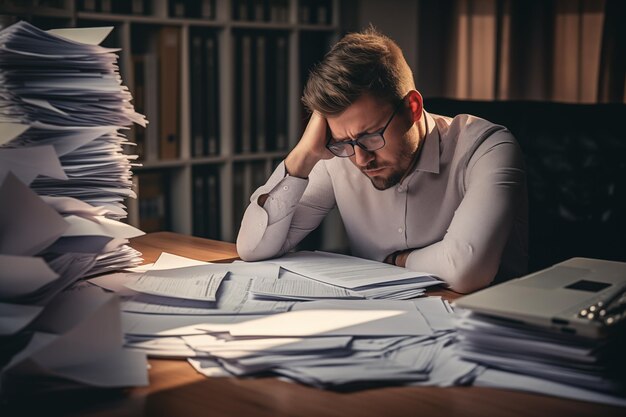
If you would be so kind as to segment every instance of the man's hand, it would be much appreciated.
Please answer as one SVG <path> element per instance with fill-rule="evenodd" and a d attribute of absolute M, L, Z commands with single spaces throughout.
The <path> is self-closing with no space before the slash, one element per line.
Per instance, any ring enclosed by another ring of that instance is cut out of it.
<path fill-rule="evenodd" d="M 302 178 L 307 178 L 314 166 L 319 160 L 331 158 L 335 156 L 325 147 L 327 139 L 327 121 L 320 113 L 314 112 L 311 117 L 303 134 L 300 140 L 296 146 L 290 153 L 285 160 L 285 167 L 290 176 Z M 270 194 L 263 194 L 258 197 L 257 202 L 262 208 Z"/>
<path fill-rule="evenodd" d="M 323 159 L 329 159 L 334 156 L 326 147 L 328 125 L 326 120 L 319 112 L 314 112 L 311 117 L 303 134 L 300 140 L 296 146 L 290 153 L 285 160 L 285 166 L 289 175 L 306 179 L 316 163 Z"/>
<path fill-rule="evenodd" d="M 392 253 L 385 258 L 383 262 L 386 263 L 397 266 L 404 267 L 406 266 L 406 262 L 410 253 L 414 250 L 412 249 L 408 249 L 403 251 L 397 251 Z"/>

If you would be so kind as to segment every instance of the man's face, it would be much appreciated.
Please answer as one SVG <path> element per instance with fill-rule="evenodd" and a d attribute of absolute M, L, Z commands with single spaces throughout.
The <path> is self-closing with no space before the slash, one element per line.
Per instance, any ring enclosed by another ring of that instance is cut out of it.
<path fill-rule="evenodd" d="M 379 190 L 384 190 L 398 184 L 409 168 L 418 144 L 419 137 L 416 127 L 407 115 L 408 111 L 402 103 L 384 133 L 385 146 L 378 150 L 371 152 L 363 150 L 358 146 L 354 146 L 354 155 L 349 157 L 352 163 L 365 175 L 369 178 L 375 188 Z M 368 95 L 363 95 L 343 112 L 337 116 L 326 118 L 334 141 L 354 140 L 366 133 L 380 132 L 394 112 L 394 108 L 392 104 L 378 100 Z"/>

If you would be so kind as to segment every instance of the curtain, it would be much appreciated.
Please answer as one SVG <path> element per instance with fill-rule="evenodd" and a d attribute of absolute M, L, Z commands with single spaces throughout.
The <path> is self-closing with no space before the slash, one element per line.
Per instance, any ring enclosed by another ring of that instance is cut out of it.
<path fill-rule="evenodd" d="M 421 0 L 418 24 L 418 67 L 416 73 L 417 86 L 425 96 L 481 100 L 537 100 L 579 103 L 625 102 L 626 58 L 626 1 L 617 0 Z"/>

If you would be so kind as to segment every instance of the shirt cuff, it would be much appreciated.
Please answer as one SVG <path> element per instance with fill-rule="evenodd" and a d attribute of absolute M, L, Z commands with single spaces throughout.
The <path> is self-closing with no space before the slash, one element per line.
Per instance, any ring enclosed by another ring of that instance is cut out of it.
<path fill-rule="evenodd" d="M 305 191 L 308 184 L 308 179 L 304 179 L 287 175 L 274 186 L 272 190 L 268 193 L 269 195 L 263 207 L 268 215 L 268 225 L 271 225 L 279 221 L 294 211 L 297 205 Z"/>

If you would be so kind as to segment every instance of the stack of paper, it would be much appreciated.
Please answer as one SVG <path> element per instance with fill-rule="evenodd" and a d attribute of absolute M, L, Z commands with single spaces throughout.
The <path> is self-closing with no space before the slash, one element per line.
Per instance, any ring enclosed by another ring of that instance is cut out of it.
<path fill-rule="evenodd" d="M 130 167 L 136 156 L 123 154 L 122 145 L 129 144 L 119 130 L 126 129 L 134 122 L 145 125 L 145 118 L 134 111 L 128 89 L 122 85 L 117 66 L 116 50 L 104 48 L 98 45 L 112 28 L 70 29 L 44 32 L 25 22 L 18 22 L 0 33 L 0 119 L 0 185 L 10 172 L 39 195 L 60 214 L 70 226 L 45 256 L 52 257 L 60 253 L 74 252 L 97 254 L 90 274 L 140 264 L 140 254 L 128 246 L 126 239 L 142 233 L 116 221 L 125 217 L 124 198 L 133 196 Z"/>
<path fill-rule="evenodd" d="M 365 383 L 426 383 L 452 386 L 455 380 L 472 370 L 465 367 L 450 369 L 431 378 L 437 359 L 444 351 L 448 352 L 453 328 L 449 306 L 438 297 L 408 301 L 358 300 L 329 300 L 295 304 L 290 312 L 259 318 L 233 324 L 206 324 L 194 326 L 208 334 L 184 336 L 183 340 L 195 351 L 209 355 L 210 359 L 190 359 L 191 364 L 202 373 L 212 361 L 232 374 L 243 375 L 271 372 L 308 384 L 321 387 L 341 386 Z"/>
<path fill-rule="evenodd" d="M 144 352 L 153 357 L 187 358 L 198 371 L 208 376 L 250 375 L 270 372 L 315 386 L 329 387 L 368 383 L 419 383 L 451 386 L 471 374 L 478 366 L 458 359 L 451 354 L 453 324 L 451 306 L 440 298 L 432 297 L 408 301 L 384 300 L 368 300 L 351 290 L 316 281 L 278 268 L 284 259 L 255 263 L 208 264 L 164 253 L 153 265 L 137 268 L 134 272 L 110 274 L 92 278 L 89 282 L 122 296 L 123 322 L 128 347 Z M 216 291 L 210 291 L 212 279 L 220 282 Z M 209 293 L 215 295 L 216 302 L 204 298 Z"/>
<path fill-rule="evenodd" d="M 136 265 L 141 262 L 140 254 L 127 245 L 129 239 L 143 232 L 118 221 L 126 215 L 122 202 L 124 196 L 132 196 L 130 176 L 130 158 L 122 153 L 123 137 L 116 132 L 134 122 L 144 122 L 142 117 L 134 112 L 128 91 L 121 84 L 113 51 L 97 45 L 111 29 L 78 29 L 61 31 L 57 34 L 46 33 L 23 21 L 0 31 L 0 192 L 0 335 L 9 347 L 1 351 L 0 366 L 3 392 L 20 380 L 42 381 L 34 376 L 56 378 L 99 386 L 125 386 L 145 382 L 145 357 L 121 350 L 120 318 L 117 303 L 102 294 L 88 295 L 91 305 L 79 302 L 82 295 L 68 295 L 65 291 L 84 276 Z M 102 367 L 128 365 L 129 373 L 116 375 L 100 372 Z M 92 341 L 97 341 L 108 349 L 93 351 L 93 360 L 88 358 Z M 76 306 L 70 315 L 67 302 Z"/>
<path fill-rule="evenodd" d="M 479 364 L 484 368 L 477 375 L 474 385 L 520 389 L 572 398 L 578 398 L 611 404 L 626 405 L 626 388 L 624 380 L 623 346 L 565 333 L 558 333 L 550 330 L 489 316 L 466 310 L 459 310 L 456 317 L 457 335 L 457 342 L 454 348 L 456 355 L 464 360 Z"/>
<path fill-rule="evenodd" d="M 538 378 L 567 386 L 624 396 L 626 392 L 624 381 L 623 347 L 604 339 L 597 340 L 571 334 L 559 333 L 547 329 L 516 322 L 465 310 L 457 314 L 458 342 L 455 349 L 461 358 L 504 372 Z"/>
<path fill-rule="evenodd" d="M 440 280 L 428 273 L 417 272 L 375 261 L 344 255 L 318 251 L 314 252 L 303 251 L 288 254 L 278 259 L 272 260 L 283 268 L 293 273 L 289 278 L 295 281 L 293 285 L 278 285 L 272 286 L 265 283 L 254 288 L 253 294 L 267 298 L 273 294 L 278 297 L 291 295 L 296 289 L 302 296 L 308 291 L 313 296 L 309 299 L 325 298 L 334 293 L 336 298 L 400 299 L 409 299 L 422 295 L 427 287 L 442 284 Z M 309 282 L 308 287 L 296 286 L 295 282 L 303 277 Z M 323 284 L 314 286 L 309 280 L 313 280 Z M 338 287 L 331 291 L 331 286 Z"/>
<path fill-rule="evenodd" d="M 270 262 L 211 264 L 163 253 L 155 264 L 134 268 L 132 272 L 110 274 L 92 278 L 89 282 L 122 296 L 123 326 L 127 346 L 153 357 L 186 358 L 196 370 L 206 376 L 261 375 L 272 374 L 317 387 L 346 389 L 394 384 L 450 386 L 470 384 L 526 390 L 611 404 L 626 405 L 626 399 L 545 379 L 550 375 L 533 373 L 546 368 L 528 363 L 526 374 L 504 370 L 490 355 L 506 346 L 509 363 L 520 363 L 522 357 L 558 357 L 563 366 L 584 366 L 584 355 L 594 356 L 595 351 L 584 345 L 573 349 L 559 345 L 551 346 L 533 336 L 520 343 L 518 332 L 483 322 L 475 323 L 467 317 L 457 331 L 451 306 L 439 297 L 424 297 L 407 301 L 366 299 L 355 291 L 321 282 L 282 269 L 277 265 L 288 264 L 298 255 L 275 259 Z M 459 354 L 458 346 L 473 344 L 473 348 Z M 198 297 L 199 293 L 214 295 L 215 302 Z M 567 378 L 569 374 L 558 368 L 558 378 Z M 326 264 L 322 253 L 318 261 L 320 270 Z M 216 288 L 207 284 L 214 280 L 220 281 Z M 317 266 L 308 253 L 309 259 L 312 270 Z M 605 382 L 596 378 L 594 382 L 600 384 Z M 352 259 L 357 266 L 362 260 Z M 140 281 L 151 285 L 136 285 Z"/>

